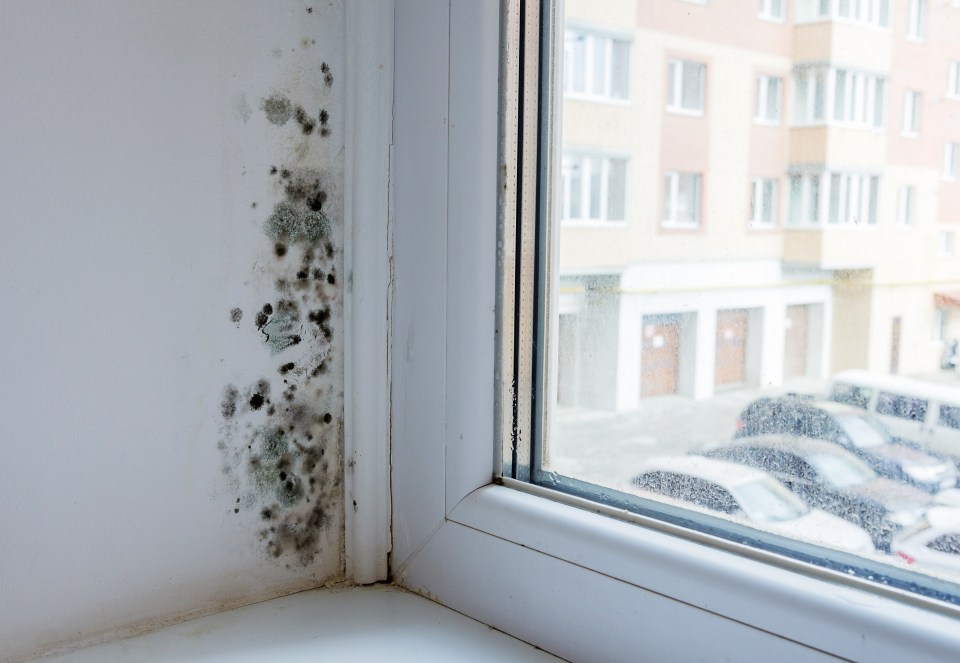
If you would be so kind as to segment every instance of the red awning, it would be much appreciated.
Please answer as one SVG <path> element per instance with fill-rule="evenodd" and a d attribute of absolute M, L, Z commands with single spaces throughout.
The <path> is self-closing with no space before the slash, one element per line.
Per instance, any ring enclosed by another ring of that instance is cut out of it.
<path fill-rule="evenodd" d="M 956 307 L 960 306 L 960 290 L 951 290 L 947 291 L 942 291 L 934 293 L 935 305 L 940 308 L 952 307 Z"/>

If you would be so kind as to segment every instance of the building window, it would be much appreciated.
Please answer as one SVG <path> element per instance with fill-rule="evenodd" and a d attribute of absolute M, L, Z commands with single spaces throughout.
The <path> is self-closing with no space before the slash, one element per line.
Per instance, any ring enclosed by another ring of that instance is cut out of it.
<path fill-rule="evenodd" d="M 825 121 L 825 112 L 827 77 L 827 70 L 823 67 L 799 67 L 794 74 L 795 96 L 795 121 L 799 124 L 810 124 Z"/>
<path fill-rule="evenodd" d="M 796 7 L 796 19 L 800 23 L 829 20 L 836 20 L 847 21 L 882 28 L 890 28 L 890 0 L 798 0 Z"/>
<path fill-rule="evenodd" d="M 663 226 L 670 227 L 694 228 L 700 226 L 701 184 L 701 175 L 693 173 L 667 172 L 664 179 L 664 209 Z"/>
<path fill-rule="evenodd" d="M 925 29 L 927 10 L 927 0 L 911 0 L 909 9 L 908 18 L 907 37 L 910 39 L 920 41 L 925 38 Z"/>
<path fill-rule="evenodd" d="M 625 222 L 626 166 L 626 159 L 594 155 L 564 154 L 562 162 L 562 175 L 561 200 L 562 220 L 566 222 Z"/>
<path fill-rule="evenodd" d="M 791 176 L 790 224 L 794 226 L 825 225 L 876 225 L 879 200 L 879 177 L 874 175 L 828 172 L 795 174 Z"/>
<path fill-rule="evenodd" d="M 879 76 L 841 69 L 835 69 L 832 76 L 833 118 L 836 122 L 858 126 L 882 128 L 884 113 L 884 94 L 885 80 Z"/>
<path fill-rule="evenodd" d="M 960 61 L 952 61 L 949 63 L 948 76 L 947 95 L 954 98 L 960 98 Z"/>
<path fill-rule="evenodd" d="M 695 114 L 702 114 L 704 110 L 706 64 L 684 60 L 674 59 L 669 61 L 668 77 L 669 81 L 667 107 L 668 111 Z"/>
<path fill-rule="evenodd" d="M 937 341 L 942 341 L 946 339 L 947 335 L 948 316 L 946 310 L 939 308 L 934 309 L 932 329 L 932 340 Z"/>
<path fill-rule="evenodd" d="M 563 91 L 568 96 L 591 98 L 601 100 L 627 100 L 629 96 L 629 69 L 630 43 L 626 40 L 574 29 L 567 29 L 565 33 Z"/>
<path fill-rule="evenodd" d="M 794 73 L 795 97 L 795 124 L 822 124 L 828 117 L 831 121 L 849 126 L 883 128 L 885 121 L 885 101 L 886 79 L 877 75 L 843 69 L 804 65 L 797 68 Z M 826 107 L 831 109 L 829 115 L 825 111 Z"/>
<path fill-rule="evenodd" d="M 777 180 L 770 178 L 754 178 L 752 182 L 750 226 L 754 228 L 770 228 L 775 226 L 777 213 Z"/>
<path fill-rule="evenodd" d="M 948 257 L 952 256 L 954 252 L 953 245 L 953 241 L 954 233 L 951 231 L 940 231 L 938 234 L 938 242 L 939 256 Z"/>
<path fill-rule="evenodd" d="M 915 204 L 915 187 L 906 185 L 899 188 L 898 202 L 897 223 L 904 226 L 913 224 L 914 215 L 913 208 Z"/>
<path fill-rule="evenodd" d="M 756 81 L 756 96 L 755 121 L 759 123 L 772 124 L 779 124 L 781 112 L 782 84 L 782 79 L 765 75 L 759 75 Z"/>
<path fill-rule="evenodd" d="M 902 134 L 910 136 L 915 136 L 919 133 L 920 127 L 920 120 L 921 94 L 918 92 L 909 90 L 904 93 L 903 113 Z"/>
<path fill-rule="evenodd" d="M 759 17 L 765 20 L 769 20 L 773 21 L 782 22 L 785 17 L 785 6 L 786 0 L 759 0 Z"/>
<path fill-rule="evenodd" d="M 953 180 L 957 179 L 958 173 L 958 160 L 960 160 L 960 146 L 956 143 L 946 143 L 944 147 L 943 162 L 943 179 Z"/>

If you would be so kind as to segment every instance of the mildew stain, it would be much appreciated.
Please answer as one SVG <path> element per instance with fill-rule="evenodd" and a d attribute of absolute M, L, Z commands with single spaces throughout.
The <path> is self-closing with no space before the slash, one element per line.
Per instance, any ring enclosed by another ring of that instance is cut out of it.
<path fill-rule="evenodd" d="M 343 312 L 337 276 L 340 257 L 334 238 L 335 227 L 327 205 L 333 174 L 314 165 L 307 143 L 329 135 L 330 113 L 324 109 L 308 112 L 308 104 L 300 103 L 283 94 L 274 93 L 264 98 L 260 107 L 268 123 L 285 129 L 285 140 L 296 140 L 287 162 L 269 166 L 268 174 L 279 199 L 250 207 L 261 212 L 264 248 L 273 290 L 254 306 L 231 308 L 229 318 L 239 333 L 256 334 L 266 354 L 277 357 L 271 371 L 244 385 L 226 385 L 220 401 L 222 467 L 232 491 L 236 491 L 226 512 L 252 524 L 268 558 L 285 558 L 287 564 L 311 565 L 330 539 L 324 531 L 342 517 L 342 388 L 337 331 Z M 334 81 L 328 64 L 319 66 L 324 86 L 330 87 Z"/>

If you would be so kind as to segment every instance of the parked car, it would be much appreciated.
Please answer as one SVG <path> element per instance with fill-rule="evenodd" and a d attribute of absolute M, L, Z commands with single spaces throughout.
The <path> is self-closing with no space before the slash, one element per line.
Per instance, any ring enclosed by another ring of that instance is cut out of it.
<path fill-rule="evenodd" d="M 912 527 L 904 530 L 893 542 L 893 551 L 910 565 L 916 565 L 921 570 L 945 571 L 960 574 L 960 509 L 944 507 L 939 507 L 929 511 L 923 520 Z"/>
<path fill-rule="evenodd" d="M 831 378 L 829 398 L 834 401 L 856 406 L 876 415 L 893 434 L 917 442 L 930 451 L 947 456 L 956 463 L 960 460 L 960 389 L 956 386 L 931 382 L 894 375 L 881 374 L 860 370 L 846 370 L 838 373 Z"/>
<path fill-rule="evenodd" d="M 957 467 L 951 462 L 935 456 L 893 437 L 877 419 L 859 408 L 831 401 L 791 396 L 758 398 L 744 409 L 737 420 L 735 438 L 774 433 L 787 433 L 824 440 L 841 446 L 860 458 L 881 476 L 916 486 L 934 496 L 934 502 L 960 506 L 960 490 L 956 490 L 958 479 Z"/>
<path fill-rule="evenodd" d="M 753 526 L 792 538 L 860 554 L 874 553 L 870 536 L 862 529 L 818 509 L 812 509 L 767 473 L 735 463 L 697 456 L 651 459 L 631 481 L 630 491 L 656 500 L 659 496 L 711 512 L 719 513 Z"/>
<path fill-rule="evenodd" d="M 894 533 L 919 521 L 931 504 L 931 496 L 919 488 L 878 476 L 866 463 L 838 445 L 825 441 L 785 434 L 769 434 L 761 436 L 741 438 L 731 442 L 702 449 L 702 455 L 745 465 L 766 471 L 810 506 L 831 513 L 867 531 L 878 551 L 890 552 Z"/>

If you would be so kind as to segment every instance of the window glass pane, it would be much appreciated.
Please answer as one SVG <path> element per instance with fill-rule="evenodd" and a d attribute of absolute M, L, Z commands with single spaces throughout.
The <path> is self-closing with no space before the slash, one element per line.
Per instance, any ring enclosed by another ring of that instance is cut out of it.
<path fill-rule="evenodd" d="M 838 69 L 835 73 L 834 98 L 834 119 L 838 121 L 843 121 L 847 119 L 847 103 L 848 89 L 847 72 Z"/>
<path fill-rule="evenodd" d="M 684 109 L 691 110 L 701 110 L 703 106 L 702 100 L 703 82 L 703 76 L 704 66 L 698 63 L 688 62 L 683 62 L 683 73 L 681 105 Z"/>
<path fill-rule="evenodd" d="M 613 40 L 612 44 L 612 56 L 610 90 L 611 96 L 618 99 L 627 99 L 629 87 L 629 43 L 621 40 Z"/>
<path fill-rule="evenodd" d="M 545 118 L 553 141 L 539 165 L 557 170 L 544 193 L 550 232 L 542 241 L 547 315 L 533 344 L 542 352 L 542 385 L 523 392 L 537 395 L 545 438 L 528 465 L 532 481 L 643 513 L 670 513 L 688 526 L 787 555 L 800 540 L 834 561 L 836 552 L 851 553 L 878 577 L 890 573 L 946 576 L 921 562 L 897 565 L 892 538 L 923 533 L 903 526 L 922 516 L 926 505 L 956 499 L 960 473 L 943 455 L 958 446 L 928 428 L 960 434 L 960 399 L 945 404 L 890 386 L 900 380 L 921 380 L 960 391 L 954 372 L 940 367 L 951 339 L 960 338 L 960 263 L 951 255 L 952 227 L 960 217 L 960 194 L 953 190 L 958 158 L 948 124 L 922 118 L 923 94 L 937 101 L 938 118 L 954 102 L 944 96 L 957 56 L 942 39 L 924 44 L 924 59 L 915 59 L 916 46 L 896 47 L 897 36 L 864 28 L 891 22 L 894 5 L 880 0 L 798 1 L 796 17 L 830 17 L 821 25 L 777 28 L 752 19 L 764 39 L 742 39 L 733 50 L 727 28 L 743 18 L 735 3 L 711 2 L 697 7 L 696 32 L 667 11 L 634 11 L 630 2 L 564 3 L 568 15 L 564 49 L 563 84 L 569 93 L 580 76 L 582 94 L 556 94 Z M 851 494 L 847 506 L 810 502 L 799 481 Z M 867 510 L 865 495 L 919 494 L 917 506 Z M 766 19 L 795 9 L 780 0 L 757 0 L 756 8 Z M 895 47 L 875 62 L 863 55 L 863 45 L 887 40 Z M 795 48 L 799 33 L 831 35 L 821 43 Z M 883 136 L 889 95 L 893 95 L 894 136 Z M 920 141 L 900 136 L 901 104 L 906 127 L 921 127 Z M 762 443 L 780 446 L 758 457 L 737 450 Z"/>
<path fill-rule="evenodd" d="M 626 161 L 621 159 L 613 159 L 608 162 L 609 169 L 608 188 L 607 219 L 611 221 L 623 221 L 625 217 L 626 171 Z"/>

